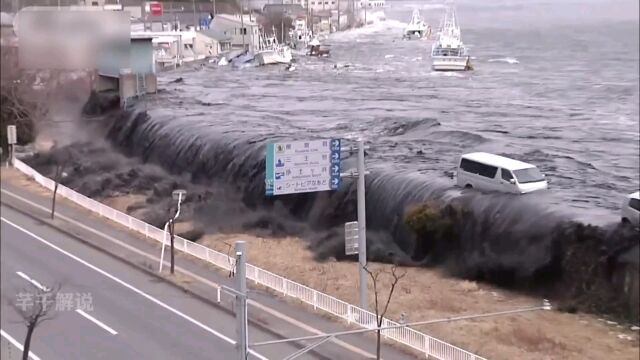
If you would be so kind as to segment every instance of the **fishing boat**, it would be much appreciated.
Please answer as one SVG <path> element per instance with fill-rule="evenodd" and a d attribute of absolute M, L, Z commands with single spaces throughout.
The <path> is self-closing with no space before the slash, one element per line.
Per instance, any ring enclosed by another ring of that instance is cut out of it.
<path fill-rule="evenodd" d="M 305 18 L 299 18 L 295 20 L 295 21 L 291 30 L 289 34 L 290 42 L 290 47 L 295 50 L 305 50 L 313 38 L 312 32 L 308 29 L 307 24 Z"/>
<path fill-rule="evenodd" d="M 255 60 L 258 65 L 283 64 L 290 64 L 292 59 L 291 47 L 278 43 L 274 30 L 273 35 L 268 36 L 262 32 L 260 35 L 259 48 L 255 55 Z"/>
<path fill-rule="evenodd" d="M 467 48 L 462 41 L 460 28 L 458 25 L 454 7 L 450 6 L 444 16 L 437 40 L 432 46 L 431 59 L 432 57 L 432 69 L 436 71 L 466 71 L 472 69 Z"/>
<path fill-rule="evenodd" d="M 411 20 L 408 24 L 404 31 L 403 39 L 410 39 L 415 37 L 419 38 L 428 37 L 431 35 L 431 27 L 426 24 L 420 14 L 419 9 L 414 9 Z"/>

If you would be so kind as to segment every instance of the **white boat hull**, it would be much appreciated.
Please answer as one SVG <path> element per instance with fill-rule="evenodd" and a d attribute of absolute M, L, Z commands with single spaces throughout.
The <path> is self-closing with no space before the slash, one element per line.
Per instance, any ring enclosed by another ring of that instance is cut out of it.
<path fill-rule="evenodd" d="M 277 52 L 273 50 L 268 50 L 257 53 L 255 57 L 259 65 L 282 64 L 290 64 L 292 59 L 292 55 L 290 49 L 288 49 L 282 52 Z"/>
<path fill-rule="evenodd" d="M 432 59 L 432 69 L 435 71 L 465 71 L 470 70 L 470 56 L 433 56 Z"/>

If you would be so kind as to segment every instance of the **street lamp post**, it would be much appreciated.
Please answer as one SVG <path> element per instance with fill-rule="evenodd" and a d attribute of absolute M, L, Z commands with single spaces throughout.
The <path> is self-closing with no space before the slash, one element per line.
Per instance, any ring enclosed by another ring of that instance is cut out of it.
<path fill-rule="evenodd" d="M 174 253 L 175 255 L 174 238 L 175 222 L 178 217 L 180 213 L 181 207 L 181 202 L 185 199 L 187 191 L 182 189 L 177 189 L 172 192 L 172 196 L 174 200 L 177 200 L 177 210 L 175 215 L 171 218 L 167 222 L 164 227 L 164 234 L 161 253 L 159 268 L 159 272 L 163 272 L 162 271 L 166 241 L 167 229 L 170 233 L 170 243 L 171 253 L 170 258 L 171 262 L 171 266 L 170 268 L 171 274 L 174 274 L 175 264 L 175 260 Z"/>

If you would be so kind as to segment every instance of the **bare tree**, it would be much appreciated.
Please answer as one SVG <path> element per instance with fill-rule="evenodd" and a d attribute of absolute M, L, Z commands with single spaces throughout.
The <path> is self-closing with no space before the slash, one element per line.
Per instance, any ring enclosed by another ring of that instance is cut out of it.
<path fill-rule="evenodd" d="M 18 142 L 20 144 L 28 143 L 34 140 L 35 132 L 35 119 L 39 117 L 38 112 L 42 107 L 20 92 L 18 88 L 18 84 L 2 84 L 0 87 L 0 102 L 2 105 L 0 108 L 0 143 L 3 149 L 8 152 L 7 136 L 6 131 L 8 125 L 15 125 L 17 130 Z"/>
<path fill-rule="evenodd" d="M 27 328 L 27 333 L 25 337 L 22 360 L 28 360 L 32 337 L 36 328 L 45 321 L 50 320 L 55 316 L 55 309 L 54 304 L 56 296 L 62 286 L 58 285 L 52 288 L 37 287 L 35 292 L 29 292 L 23 291 L 18 293 L 18 298 L 12 304 L 13 307 L 21 317 L 23 322 Z"/>
<path fill-rule="evenodd" d="M 376 321 L 378 330 L 376 331 L 377 335 L 376 354 L 376 359 L 381 359 L 381 332 L 380 327 L 382 327 L 383 319 L 386 314 L 397 284 L 407 273 L 406 271 L 400 274 L 397 273 L 397 265 L 394 264 L 391 268 L 390 272 L 385 271 L 384 268 L 375 271 L 371 271 L 366 265 L 364 269 L 368 274 L 372 280 L 373 284 L 375 305 Z M 391 283 L 387 297 L 382 309 L 381 308 L 382 303 L 379 302 L 379 284 L 378 282 L 381 274 L 388 274 L 391 278 Z"/>

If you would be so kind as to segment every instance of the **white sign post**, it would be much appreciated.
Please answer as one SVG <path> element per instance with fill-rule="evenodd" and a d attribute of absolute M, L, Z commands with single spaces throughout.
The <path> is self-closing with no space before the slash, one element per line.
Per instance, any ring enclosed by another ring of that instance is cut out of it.
<path fill-rule="evenodd" d="M 368 309 L 367 282 L 367 274 L 364 268 L 367 264 L 366 243 L 365 175 L 369 173 L 365 169 L 365 145 L 362 139 L 357 140 L 357 170 L 349 173 L 341 173 L 341 139 L 325 139 L 310 141 L 273 143 L 267 144 L 266 161 L 265 191 L 267 196 L 334 190 L 338 189 L 342 177 L 357 178 L 357 219 L 355 231 L 351 228 L 355 225 L 349 225 L 351 230 L 357 232 L 357 236 L 344 241 L 357 240 L 357 252 L 359 260 L 360 308 Z M 345 242 L 345 252 L 355 251 L 355 245 L 349 250 Z M 344 151 L 356 150 L 352 148 Z"/>
<path fill-rule="evenodd" d="M 367 279 L 367 275 L 365 271 L 365 268 L 367 264 L 366 241 L 366 217 L 365 194 L 365 177 L 366 173 L 365 166 L 365 149 L 363 139 L 358 139 L 358 161 L 357 169 L 358 173 L 357 188 L 357 204 L 358 226 L 359 260 L 360 305 L 362 309 L 368 310 Z"/>
<path fill-rule="evenodd" d="M 269 196 L 311 192 L 337 190 L 340 184 L 341 158 L 341 139 L 325 139 L 309 141 L 273 143 L 267 144 L 266 161 L 266 195 Z"/>
<path fill-rule="evenodd" d="M 15 125 L 11 125 L 7 126 L 7 137 L 9 149 L 8 148 L 9 151 L 7 163 L 8 168 L 10 164 L 12 165 L 14 164 L 15 152 L 15 146 L 17 142 L 17 129 Z"/>
<path fill-rule="evenodd" d="M 365 168 L 365 151 L 366 147 L 363 140 L 359 139 L 357 142 L 357 149 L 352 147 L 344 150 L 347 151 L 357 151 L 357 169 L 341 175 L 343 176 L 357 179 L 357 223 L 357 235 L 359 270 L 359 287 L 360 307 L 366 310 L 368 307 L 367 282 L 367 274 L 364 267 L 367 265 L 366 240 L 366 216 L 365 193 L 365 177 L 368 173 Z M 346 223 L 345 228 L 346 231 Z"/>
<path fill-rule="evenodd" d="M 359 245 L 358 242 L 359 236 L 358 221 L 350 222 L 345 223 L 345 255 L 353 255 L 358 254 Z"/>

